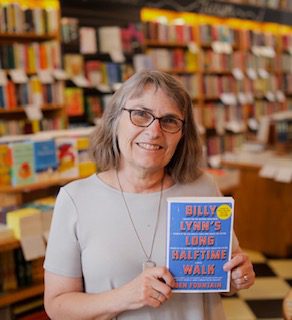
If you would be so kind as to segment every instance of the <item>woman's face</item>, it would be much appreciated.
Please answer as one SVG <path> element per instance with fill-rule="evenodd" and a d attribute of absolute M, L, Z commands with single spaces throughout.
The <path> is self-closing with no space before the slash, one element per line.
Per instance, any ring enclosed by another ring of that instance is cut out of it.
<path fill-rule="evenodd" d="M 155 120 L 149 127 L 140 127 L 133 124 L 130 119 L 129 112 L 123 110 L 118 127 L 118 140 L 121 156 L 120 167 L 124 169 L 130 169 L 141 170 L 149 172 L 153 172 L 162 171 L 171 159 L 182 136 L 182 129 L 175 133 L 170 133 L 163 131 L 160 127 L 159 121 Z M 137 109 L 151 112 L 156 117 L 169 116 L 173 116 L 180 119 L 184 119 L 183 115 L 174 101 L 170 98 L 160 89 L 155 90 L 152 86 L 146 87 L 142 96 L 128 100 L 124 108 L 129 109 Z"/>

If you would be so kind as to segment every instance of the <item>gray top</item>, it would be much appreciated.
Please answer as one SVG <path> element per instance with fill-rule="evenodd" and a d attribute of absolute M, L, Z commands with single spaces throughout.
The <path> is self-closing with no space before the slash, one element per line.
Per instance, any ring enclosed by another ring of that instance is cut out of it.
<path fill-rule="evenodd" d="M 135 278 L 142 270 L 142 265 L 145 257 L 129 219 L 120 191 L 108 186 L 95 175 L 70 183 L 61 189 L 57 198 L 49 238 L 44 266 L 47 271 L 60 275 L 70 277 L 84 277 L 85 292 L 94 293 L 106 291 L 119 287 Z M 158 228 L 151 259 L 159 265 L 166 265 L 166 240 L 167 198 L 181 196 L 216 196 L 221 195 L 211 176 L 204 174 L 191 184 L 177 184 L 163 191 Z M 121 313 L 116 319 L 133 319 L 137 320 L 164 319 L 172 320 L 179 319 L 203 319 L 203 295 L 199 293 L 193 294 L 176 294 L 158 309 L 147 307 L 138 310 Z M 148 193 L 124 193 L 134 222 L 145 249 L 149 254 L 154 229 L 160 192 Z M 210 312 L 214 313 L 214 319 L 225 319 L 219 295 L 215 293 L 207 295 Z M 234 236 L 233 247 L 238 247 L 238 242 Z"/>

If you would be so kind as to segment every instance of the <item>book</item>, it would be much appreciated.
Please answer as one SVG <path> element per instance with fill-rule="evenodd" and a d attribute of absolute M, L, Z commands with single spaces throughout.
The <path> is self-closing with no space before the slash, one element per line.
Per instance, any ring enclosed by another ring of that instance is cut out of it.
<path fill-rule="evenodd" d="M 47 140 L 34 141 L 33 145 L 34 147 L 34 157 L 36 177 L 36 181 L 47 181 L 52 178 L 57 178 L 57 165 L 58 167 L 57 161 L 55 141 L 52 139 L 45 139 Z"/>
<path fill-rule="evenodd" d="M 9 143 L 12 157 L 12 171 L 11 169 L 12 184 L 13 186 L 30 184 L 35 182 L 35 174 L 34 155 L 33 144 L 30 142 L 24 142 L 20 143 Z"/>
<path fill-rule="evenodd" d="M 7 186 L 11 184 L 11 178 L 10 174 L 11 168 L 11 157 L 9 148 L 7 144 L 0 144 L 0 186 Z"/>
<path fill-rule="evenodd" d="M 56 141 L 58 165 L 58 170 L 61 178 L 74 178 L 78 177 L 79 173 L 78 160 L 77 141 L 76 138 L 72 137 L 59 137 L 54 141 Z"/>
<path fill-rule="evenodd" d="M 166 264 L 175 280 L 176 284 L 173 290 L 175 292 L 226 292 L 230 290 L 230 272 L 223 271 L 223 266 L 231 257 L 231 252 L 233 221 L 234 201 L 232 197 L 178 197 L 176 198 L 168 198 L 167 254 L 167 262 Z"/>

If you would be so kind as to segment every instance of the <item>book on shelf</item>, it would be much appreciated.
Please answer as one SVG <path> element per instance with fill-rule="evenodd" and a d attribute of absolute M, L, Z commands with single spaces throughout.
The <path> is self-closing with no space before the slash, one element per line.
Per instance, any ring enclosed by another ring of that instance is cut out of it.
<path fill-rule="evenodd" d="M 15 271 L 16 266 L 14 258 L 14 254 L 13 250 L 8 250 L 6 251 L 0 252 L 0 292 L 5 292 L 9 290 L 15 290 L 17 287 L 17 277 Z"/>
<path fill-rule="evenodd" d="M 58 165 L 57 161 L 55 141 L 52 139 L 42 139 L 44 140 L 35 141 L 33 142 L 34 152 L 35 171 L 36 175 L 36 181 L 40 182 L 43 181 L 48 181 L 53 178 L 57 178 L 58 174 L 57 173 L 57 169 Z"/>
<path fill-rule="evenodd" d="M 97 44 L 96 31 L 94 28 L 88 27 L 80 27 L 79 31 L 80 51 L 83 54 L 96 54 L 97 52 Z"/>
<path fill-rule="evenodd" d="M 69 87 L 65 88 L 65 100 L 66 112 L 68 116 L 75 116 L 82 115 L 84 112 L 84 104 L 83 89 L 79 88 L 72 88 Z"/>
<path fill-rule="evenodd" d="M 0 5 L 0 14 L 2 18 L 0 25 L 0 32 L 15 33 L 22 33 L 31 32 L 39 35 L 52 34 L 56 33 L 58 29 L 58 10 L 54 8 L 43 8 L 39 7 L 33 8 L 29 8 L 16 2 L 7 3 L 3 2 L 5 3 Z"/>
<path fill-rule="evenodd" d="M 61 20 L 61 31 L 62 43 L 67 44 L 75 44 L 77 45 L 79 41 L 79 20 L 76 18 L 62 17 Z"/>
<path fill-rule="evenodd" d="M 123 50 L 122 35 L 121 28 L 117 26 L 103 26 L 98 29 L 99 48 L 99 52 L 109 54 L 110 57 L 113 62 L 120 63 L 124 63 L 126 59 L 124 55 Z"/>
<path fill-rule="evenodd" d="M 45 244 L 43 236 L 43 231 L 42 214 L 40 210 L 35 208 L 31 208 L 23 208 L 9 212 L 7 214 L 7 225 L 13 229 L 15 238 L 20 240 L 22 250 L 26 261 L 28 261 L 39 258 L 44 256 L 45 252 Z"/>
<path fill-rule="evenodd" d="M 82 55 L 80 54 L 65 54 L 64 57 L 64 67 L 65 71 L 69 77 L 71 79 L 75 77 L 75 76 L 84 75 L 84 59 Z"/>
<path fill-rule="evenodd" d="M 55 141 L 56 141 L 58 165 L 58 171 L 61 177 L 64 178 L 74 178 L 78 177 L 79 173 L 78 166 L 78 158 L 77 143 L 76 138 L 72 137 L 57 137 Z"/>
<path fill-rule="evenodd" d="M 176 284 L 173 290 L 175 292 L 228 292 L 230 289 L 230 272 L 223 271 L 223 265 L 231 258 L 234 200 L 230 197 L 179 197 L 175 198 L 168 198 L 167 252 L 167 265 L 175 280 Z"/>
<path fill-rule="evenodd" d="M 9 186 L 11 183 L 11 178 L 10 174 L 11 166 L 11 156 L 9 146 L 6 144 L 1 144 L 0 147 L 0 186 Z"/>
<path fill-rule="evenodd" d="M 11 151 L 11 180 L 13 186 L 21 185 L 30 184 L 36 181 L 35 172 L 34 155 L 33 144 L 30 142 L 23 142 L 21 143 L 9 143 L 9 147 Z"/>

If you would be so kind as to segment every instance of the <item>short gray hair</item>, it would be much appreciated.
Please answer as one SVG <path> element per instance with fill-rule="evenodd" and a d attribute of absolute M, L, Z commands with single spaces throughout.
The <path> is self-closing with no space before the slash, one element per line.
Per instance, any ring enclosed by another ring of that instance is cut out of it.
<path fill-rule="evenodd" d="M 182 137 L 178 144 L 175 152 L 172 158 L 165 168 L 166 172 L 171 175 L 175 182 L 184 183 L 194 181 L 201 173 L 199 166 L 202 154 L 202 149 L 198 132 L 194 121 L 191 98 L 180 82 L 174 77 L 166 73 L 152 70 L 153 71 L 142 71 L 136 73 L 126 81 L 122 85 L 115 93 L 106 107 L 100 123 L 94 132 L 91 137 L 91 146 L 90 150 L 93 157 L 99 170 L 103 171 L 111 169 L 118 168 L 120 160 L 120 155 L 117 136 L 117 130 L 120 117 L 123 108 L 128 100 L 142 95 L 146 86 L 151 85 L 156 90 L 160 89 L 177 104 L 179 110 L 183 113 L 185 122 L 182 131 Z"/>

